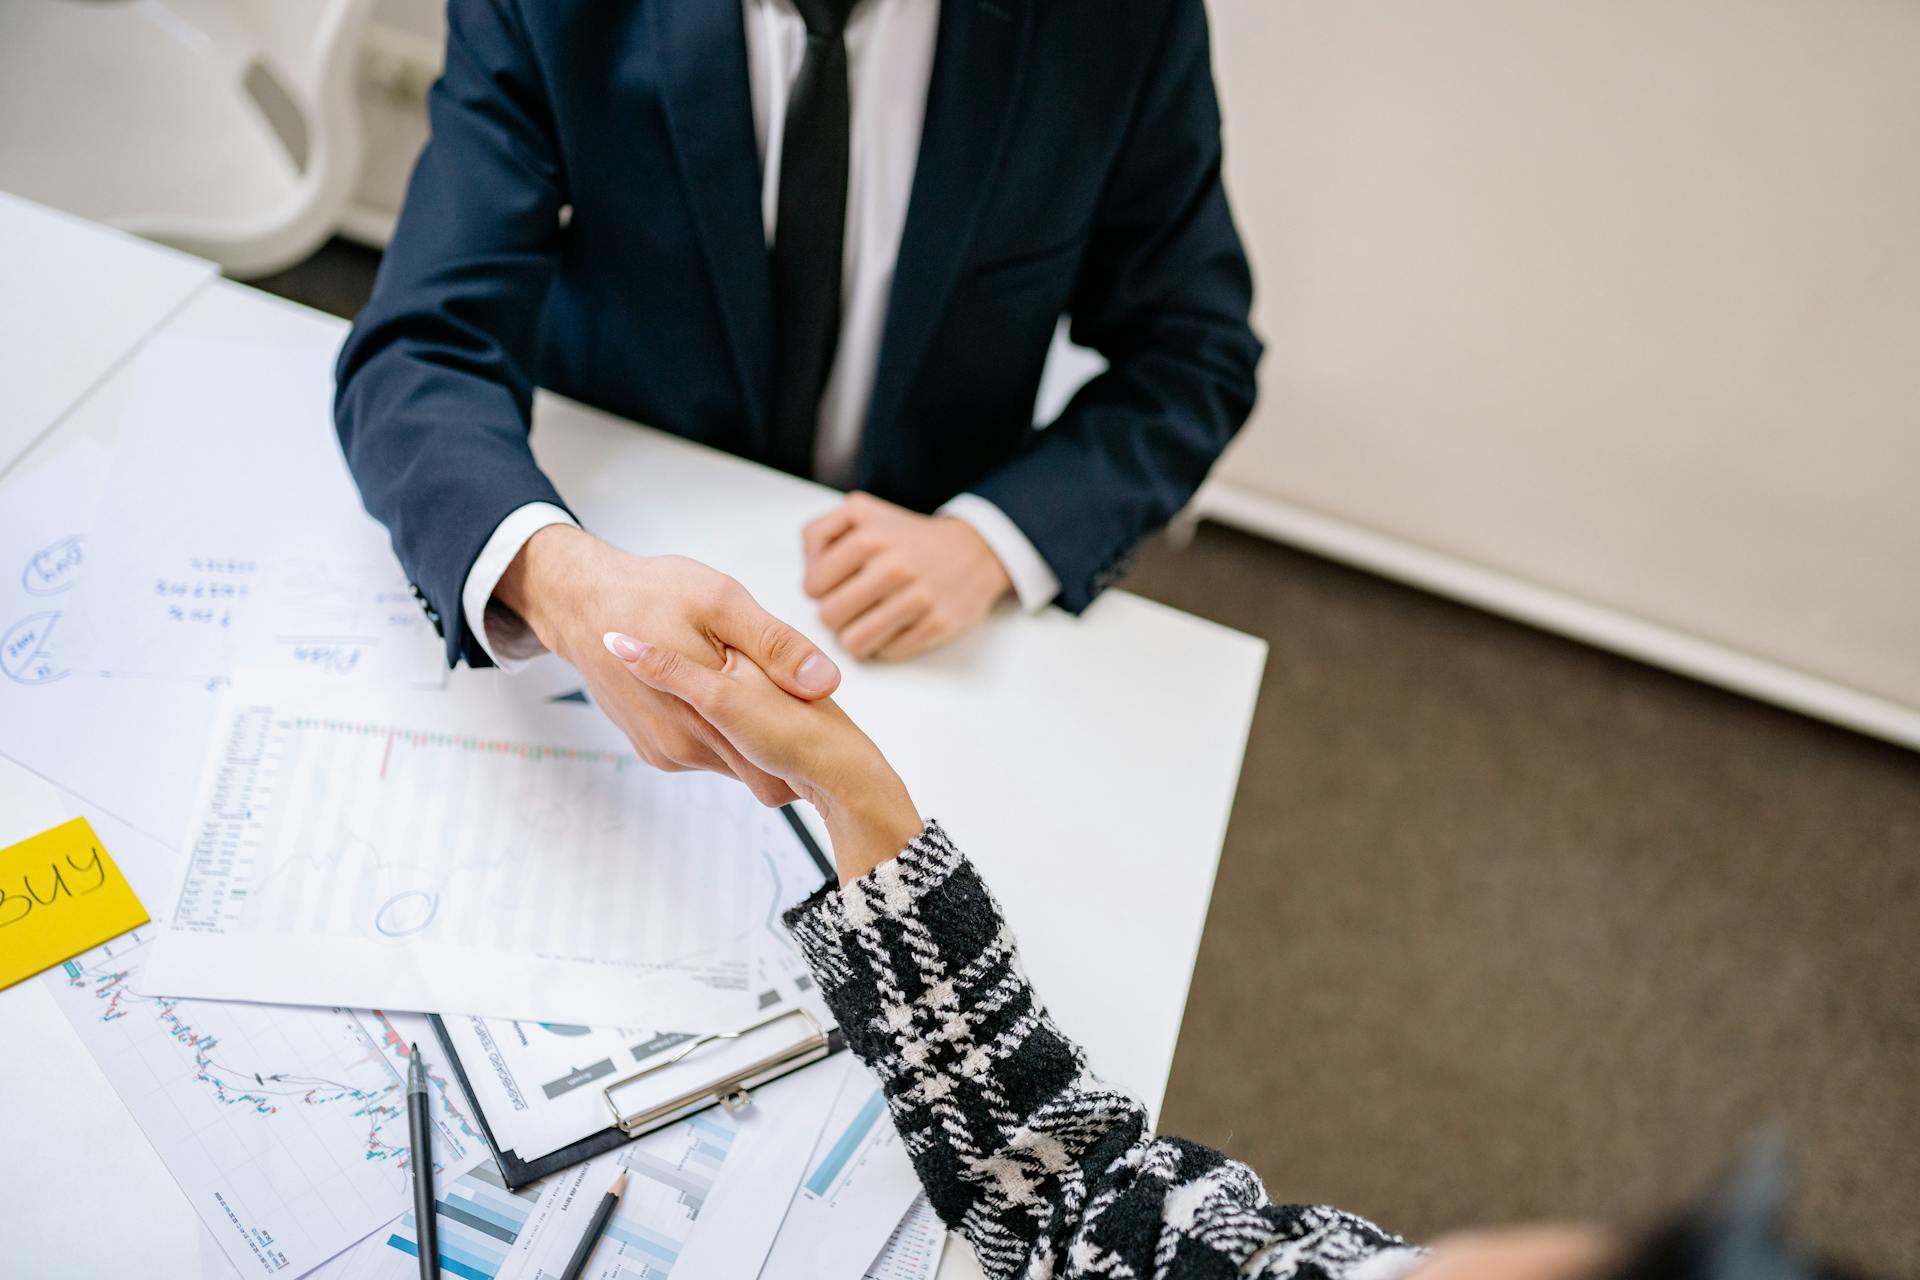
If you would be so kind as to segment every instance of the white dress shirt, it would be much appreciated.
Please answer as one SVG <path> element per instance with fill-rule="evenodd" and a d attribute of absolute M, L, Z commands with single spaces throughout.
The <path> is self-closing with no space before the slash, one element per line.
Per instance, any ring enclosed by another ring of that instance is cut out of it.
<path fill-rule="evenodd" d="M 853 483 L 915 171 L 938 30 L 939 0 L 859 0 L 846 28 L 851 121 L 841 329 L 833 367 L 823 392 L 813 461 L 815 478 L 844 489 Z M 762 214 L 769 246 L 776 235 L 782 137 L 790 89 L 805 53 L 806 28 L 792 0 L 743 0 L 750 96 L 763 173 Z M 574 523 L 564 510 L 544 502 L 515 509 L 497 526 L 471 568 L 461 596 L 464 613 L 484 649 L 496 663 L 510 670 L 545 650 L 524 623 L 492 597 L 499 578 L 533 533 L 553 523 Z M 1058 578 L 1014 522 L 987 499 L 970 493 L 956 496 L 938 512 L 962 519 L 982 537 L 1004 566 L 1024 609 L 1038 610 L 1059 594 Z"/>

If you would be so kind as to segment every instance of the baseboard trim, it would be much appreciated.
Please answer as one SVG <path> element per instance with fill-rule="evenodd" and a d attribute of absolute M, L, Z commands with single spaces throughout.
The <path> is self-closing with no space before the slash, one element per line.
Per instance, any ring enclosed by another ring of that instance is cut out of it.
<path fill-rule="evenodd" d="M 1216 480 L 1204 486 L 1193 507 L 1203 517 L 1291 545 L 1712 684 L 1908 747 L 1920 750 L 1920 711 L 1825 679 L 1480 566 L 1263 494 Z"/>

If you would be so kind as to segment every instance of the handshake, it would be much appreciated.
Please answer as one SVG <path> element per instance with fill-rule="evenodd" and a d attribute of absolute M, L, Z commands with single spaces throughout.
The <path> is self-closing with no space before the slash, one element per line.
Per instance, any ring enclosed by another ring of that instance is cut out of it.
<path fill-rule="evenodd" d="M 841 676 L 835 663 L 795 629 L 765 611 L 738 582 L 694 560 L 628 555 L 571 526 L 553 525 L 532 536 L 497 584 L 494 596 L 526 622 L 543 643 L 578 669 L 599 707 L 623 729 L 645 761 L 665 771 L 706 770 L 739 778 L 768 806 L 805 798 L 828 826 L 843 884 L 900 851 L 922 825 L 904 785 L 872 742 L 831 699 Z M 859 494 L 805 529 L 807 593 L 821 602 L 821 616 L 856 656 L 897 659 L 948 641 L 980 621 L 1011 588 L 996 556 L 963 521 L 921 516 Z"/>

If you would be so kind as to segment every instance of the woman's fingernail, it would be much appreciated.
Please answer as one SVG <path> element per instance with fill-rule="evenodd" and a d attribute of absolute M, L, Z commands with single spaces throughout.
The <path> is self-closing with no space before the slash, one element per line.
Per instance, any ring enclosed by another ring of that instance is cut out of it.
<path fill-rule="evenodd" d="M 797 669 L 797 680 L 802 688 L 814 693 L 827 693 L 834 687 L 839 675 L 838 667 L 824 655 L 816 652 Z"/>
<path fill-rule="evenodd" d="M 637 661 L 642 655 L 642 647 L 636 640 L 622 633 L 610 631 L 603 635 L 603 644 L 615 656 L 623 661 Z"/>

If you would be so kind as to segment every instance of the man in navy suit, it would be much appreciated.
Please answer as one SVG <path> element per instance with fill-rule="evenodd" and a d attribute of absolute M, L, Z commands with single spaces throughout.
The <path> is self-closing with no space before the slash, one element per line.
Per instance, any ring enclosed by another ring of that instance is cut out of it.
<path fill-rule="evenodd" d="M 770 804 L 792 798 L 684 705 L 635 682 L 601 638 L 617 631 L 714 666 L 737 647 L 798 697 L 825 697 L 840 679 L 832 661 L 721 574 L 681 558 L 628 556 L 580 529 L 527 447 L 534 385 L 855 492 L 804 531 L 807 591 L 848 650 L 859 657 L 906 658 L 974 627 L 1004 598 L 1079 612 L 1124 570 L 1136 542 L 1182 508 L 1252 406 L 1260 345 L 1248 327 L 1251 281 L 1221 183 L 1221 138 L 1202 0 L 451 0 L 446 70 L 430 97 L 431 132 L 375 290 L 339 357 L 336 424 L 352 472 L 456 661 L 510 665 L 550 648 L 569 660 L 651 763 L 735 774 Z M 1109 363 L 1044 430 L 1030 420 L 1050 338 L 1060 316 Z"/>

